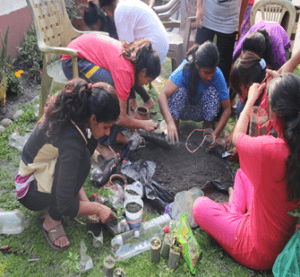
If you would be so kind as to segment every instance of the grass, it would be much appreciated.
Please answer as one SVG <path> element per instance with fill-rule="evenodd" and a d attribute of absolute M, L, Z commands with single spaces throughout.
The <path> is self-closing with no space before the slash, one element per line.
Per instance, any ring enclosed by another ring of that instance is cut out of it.
<path fill-rule="evenodd" d="M 39 220 L 44 211 L 33 212 L 26 209 L 17 201 L 14 189 L 14 178 L 17 171 L 21 152 L 16 150 L 8 144 L 9 136 L 17 126 L 23 136 L 26 129 L 32 129 L 36 122 L 32 106 L 24 105 L 25 113 L 0 135 L 0 207 L 4 210 L 18 209 L 24 212 L 26 219 L 26 229 L 19 235 L 0 235 L 0 246 L 11 245 L 13 250 L 25 250 L 29 253 L 5 253 L 0 251 L 0 276 L 38 276 L 79 276 L 78 267 L 80 260 L 80 240 L 84 241 L 87 247 L 87 254 L 92 258 L 94 267 L 81 276 L 102 276 L 103 259 L 112 253 L 110 244 L 112 237 L 108 232 L 104 232 L 104 245 L 100 248 L 92 248 L 92 235 L 87 233 L 87 227 L 76 222 L 65 219 L 68 224 L 65 230 L 71 243 L 69 249 L 65 251 L 54 251 L 48 245 L 41 231 Z M 132 277 L 193 276 L 235 276 L 239 277 L 248 276 L 273 276 L 265 272 L 259 272 L 251 270 L 238 264 L 219 246 L 215 244 L 207 234 L 198 228 L 194 232 L 195 237 L 202 251 L 201 257 L 198 261 L 196 266 L 197 270 L 195 275 L 191 274 L 187 264 L 184 259 L 180 260 L 178 268 L 172 273 L 167 267 L 167 262 L 162 259 L 155 265 L 151 263 L 149 251 L 122 262 L 116 262 L 116 267 L 122 267 L 128 276 Z M 163 70 L 160 84 L 154 84 L 154 88 L 150 92 L 151 96 L 156 99 L 171 71 L 170 61 L 168 61 Z M 87 196 L 92 200 L 92 194 L 98 191 L 91 183 L 88 177 L 84 185 Z M 225 127 L 230 129 L 235 119 Z M 159 111 L 158 103 L 155 103 L 155 110 Z M 148 214 L 148 219 L 158 216 Z M 79 220 L 88 223 L 84 217 Z M 6 266 L 3 272 L 2 265 Z M 160 114 L 156 115 L 159 119 Z"/>

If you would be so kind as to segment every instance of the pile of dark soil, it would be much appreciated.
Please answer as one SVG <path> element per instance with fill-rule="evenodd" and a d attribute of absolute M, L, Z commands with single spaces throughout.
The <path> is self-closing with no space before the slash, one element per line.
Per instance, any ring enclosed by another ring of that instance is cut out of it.
<path fill-rule="evenodd" d="M 201 148 L 192 154 L 186 149 L 185 142 L 190 132 L 196 128 L 188 124 L 185 124 L 180 127 L 180 135 L 179 133 L 180 142 L 178 146 L 175 146 L 170 149 L 160 147 L 148 141 L 146 147 L 130 153 L 130 160 L 134 162 L 140 159 L 145 160 L 150 160 L 156 162 L 156 169 L 152 179 L 165 187 L 169 191 L 175 195 L 178 192 L 187 190 L 193 187 L 198 187 L 204 190 L 205 195 L 217 202 L 224 202 L 228 201 L 228 192 L 219 190 L 210 183 L 206 184 L 211 181 L 218 180 L 228 189 L 234 183 L 231 175 L 226 166 L 224 161 L 214 153 L 207 153 Z M 189 141 L 192 146 L 188 147 L 194 149 L 202 140 L 202 132 L 195 132 Z M 202 188 L 206 185 L 204 189 Z"/>

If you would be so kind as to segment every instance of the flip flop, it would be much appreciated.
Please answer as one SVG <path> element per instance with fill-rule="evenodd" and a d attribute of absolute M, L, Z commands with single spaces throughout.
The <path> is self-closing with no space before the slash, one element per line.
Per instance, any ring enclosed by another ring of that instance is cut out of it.
<path fill-rule="evenodd" d="M 62 225 L 63 224 L 58 225 L 54 227 L 48 231 L 45 230 L 43 226 L 44 218 L 40 220 L 43 233 L 44 234 L 49 245 L 55 250 L 60 251 L 69 248 L 69 246 L 63 247 L 61 247 L 54 245 L 54 242 L 61 237 L 66 236 L 66 234 Z"/>

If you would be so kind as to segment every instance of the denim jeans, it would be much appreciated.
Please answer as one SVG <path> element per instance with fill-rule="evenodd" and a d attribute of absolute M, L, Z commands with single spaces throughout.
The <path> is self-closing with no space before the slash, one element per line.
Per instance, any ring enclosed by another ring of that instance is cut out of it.
<path fill-rule="evenodd" d="M 231 68 L 233 52 L 234 50 L 235 40 L 237 32 L 236 32 L 229 34 L 225 34 L 214 31 L 204 27 L 201 28 L 197 27 L 196 39 L 196 43 L 201 45 L 202 44 L 208 40 L 212 42 L 215 34 L 217 35 L 217 46 L 220 56 L 219 65 L 218 65 L 222 72 L 225 78 L 227 85 L 229 84 L 229 76 Z"/>

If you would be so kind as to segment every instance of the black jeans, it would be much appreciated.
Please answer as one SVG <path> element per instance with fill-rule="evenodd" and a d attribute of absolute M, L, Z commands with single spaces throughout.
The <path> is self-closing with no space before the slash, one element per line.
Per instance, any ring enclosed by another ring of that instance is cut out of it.
<path fill-rule="evenodd" d="M 23 198 L 19 199 L 20 203 L 30 210 L 37 211 L 42 210 L 49 207 L 49 214 L 52 219 L 57 221 L 62 219 L 62 215 L 68 216 L 69 214 L 61 214 L 57 207 L 57 201 L 56 188 L 58 184 L 57 179 L 59 170 L 60 163 L 60 159 L 58 158 L 55 168 L 54 178 L 53 183 L 52 190 L 51 194 L 47 193 L 39 192 L 37 188 L 37 183 L 34 179 L 30 184 L 29 189 L 27 193 Z M 91 163 L 90 158 L 90 153 L 87 148 L 80 162 L 80 169 L 77 175 L 77 181 L 74 185 L 74 196 L 76 196 L 83 185 L 86 178 L 90 170 Z"/>
<path fill-rule="evenodd" d="M 225 78 L 227 85 L 229 84 L 229 76 L 231 68 L 233 52 L 234 50 L 235 41 L 237 32 L 236 32 L 229 34 L 225 34 L 214 31 L 204 27 L 200 28 L 198 26 L 196 36 L 196 43 L 198 44 L 202 44 L 208 40 L 212 42 L 215 34 L 217 35 L 217 46 L 220 56 L 219 67 L 221 70 Z"/>

